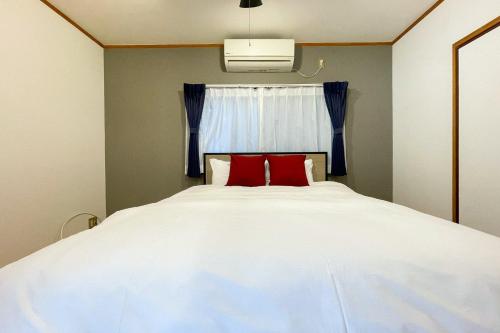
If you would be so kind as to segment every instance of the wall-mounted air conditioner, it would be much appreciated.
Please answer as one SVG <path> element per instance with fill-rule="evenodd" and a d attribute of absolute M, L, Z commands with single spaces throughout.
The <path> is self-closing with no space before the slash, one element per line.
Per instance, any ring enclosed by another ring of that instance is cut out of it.
<path fill-rule="evenodd" d="M 224 42 L 224 48 L 225 66 L 227 72 L 291 72 L 293 67 L 294 59 L 295 43 L 293 39 L 226 39 Z"/>

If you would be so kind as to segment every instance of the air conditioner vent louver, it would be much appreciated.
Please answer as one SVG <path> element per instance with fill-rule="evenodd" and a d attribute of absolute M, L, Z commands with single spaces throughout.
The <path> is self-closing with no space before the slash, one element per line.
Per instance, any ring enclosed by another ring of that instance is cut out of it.
<path fill-rule="evenodd" d="M 293 67 L 295 44 L 293 39 L 226 39 L 224 42 L 224 52 L 226 71 L 229 72 L 291 72 Z"/>

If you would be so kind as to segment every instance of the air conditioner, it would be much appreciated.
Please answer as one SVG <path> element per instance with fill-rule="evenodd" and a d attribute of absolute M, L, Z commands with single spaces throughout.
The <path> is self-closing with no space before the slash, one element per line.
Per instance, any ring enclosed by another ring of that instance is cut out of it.
<path fill-rule="evenodd" d="M 229 72 L 291 72 L 293 67 L 294 59 L 295 44 L 294 39 L 224 39 L 224 56 L 226 71 Z"/>

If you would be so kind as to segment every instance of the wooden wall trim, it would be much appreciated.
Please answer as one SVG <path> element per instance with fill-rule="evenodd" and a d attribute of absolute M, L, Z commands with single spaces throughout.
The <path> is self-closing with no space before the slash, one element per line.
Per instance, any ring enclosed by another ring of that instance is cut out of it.
<path fill-rule="evenodd" d="M 500 25 L 500 16 L 497 16 L 496 18 L 456 42 L 452 46 L 452 220 L 457 223 L 459 223 L 459 154 L 460 153 L 459 148 L 459 52 L 460 48 L 470 43 L 496 28 Z"/>
<path fill-rule="evenodd" d="M 216 43 L 210 44 L 116 44 L 104 45 L 104 48 L 109 48 L 111 49 L 116 48 L 120 49 L 141 48 L 222 48 L 224 44 Z"/>
<path fill-rule="evenodd" d="M 46 0 L 40 0 L 40 1 L 51 9 L 57 14 L 76 28 L 101 47 L 105 46 L 91 34 L 66 15 L 56 7 L 48 1 Z"/>
<path fill-rule="evenodd" d="M 111 48 L 109 49 L 118 48 L 180 48 L 222 48 L 225 44 L 216 43 L 211 44 L 118 44 L 104 45 L 104 48 Z M 302 47 L 335 46 L 375 46 L 392 45 L 392 42 L 331 42 L 319 43 L 299 42 L 295 44 Z"/>
<path fill-rule="evenodd" d="M 397 42 L 411 30 L 421 21 L 427 16 L 442 3 L 445 1 L 443 0 L 438 0 L 428 9 L 420 16 L 410 25 L 400 34 L 392 41 L 392 44 L 395 44 Z"/>
<path fill-rule="evenodd" d="M 39 0 L 68 22 L 100 46 L 104 48 L 199 48 L 222 47 L 224 45 L 220 43 L 209 43 L 205 44 L 201 43 L 191 44 L 111 44 L 105 45 L 56 7 L 47 0 Z M 392 45 L 400 39 L 422 20 L 440 4 L 445 0 L 439 0 L 432 6 L 392 41 L 362 42 L 300 42 L 295 44 L 298 46 L 306 47 L 323 46 L 375 46 Z"/>
<path fill-rule="evenodd" d="M 327 42 L 321 43 L 299 42 L 295 44 L 298 46 L 308 47 L 321 46 L 377 46 L 392 45 L 392 41 L 381 41 L 379 42 Z"/>

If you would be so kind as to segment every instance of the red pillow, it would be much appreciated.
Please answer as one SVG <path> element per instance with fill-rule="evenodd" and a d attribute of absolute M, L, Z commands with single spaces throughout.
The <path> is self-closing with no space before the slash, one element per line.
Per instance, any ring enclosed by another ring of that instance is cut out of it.
<path fill-rule="evenodd" d="M 246 186 L 250 187 L 261 186 L 266 186 L 265 171 L 265 161 L 266 157 L 262 155 L 252 156 L 231 155 L 230 174 L 226 186 Z"/>
<path fill-rule="evenodd" d="M 269 163 L 270 173 L 270 186 L 308 186 L 308 183 L 304 164 L 306 157 L 305 155 L 283 155 L 285 156 L 268 155 L 267 159 Z"/>

